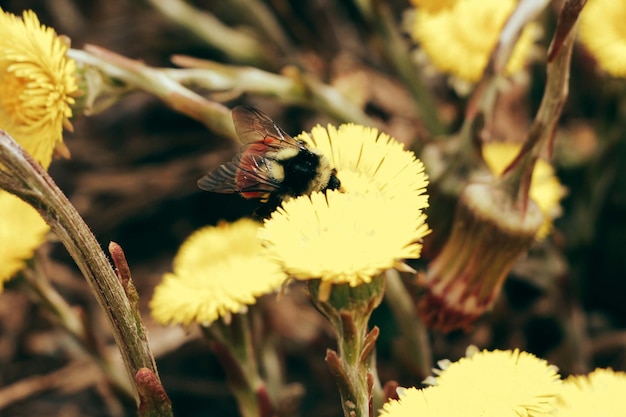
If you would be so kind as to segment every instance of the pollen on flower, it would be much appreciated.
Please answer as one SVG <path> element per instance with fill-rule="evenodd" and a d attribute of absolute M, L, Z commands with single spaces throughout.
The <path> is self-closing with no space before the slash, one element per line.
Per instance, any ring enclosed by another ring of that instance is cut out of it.
<path fill-rule="evenodd" d="M 0 191 L 0 235 L 0 292 L 4 283 L 26 266 L 26 261 L 33 257 L 34 252 L 44 241 L 49 228 L 36 210 L 28 204 L 17 197 L 5 191 Z"/>
<path fill-rule="evenodd" d="M 419 258 L 421 250 L 420 240 L 430 231 L 425 223 L 425 215 L 417 213 L 414 208 L 400 200 L 394 201 L 376 193 L 359 194 L 344 193 L 335 190 L 325 193 L 315 193 L 287 201 L 264 224 L 259 234 L 270 256 L 278 262 L 291 277 L 304 280 L 317 278 L 333 284 L 349 284 L 353 286 L 368 282 L 379 273 L 394 266 L 399 260 Z"/>
<path fill-rule="evenodd" d="M 62 141 L 62 129 L 72 115 L 71 105 L 77 92 L 75 73 L 76 66 L 74 61 L 66 56 L 68 45 L 51 29 L 41 24 L 33 11 L 25 11 L 21 19 L 12 14 L 5 12 L 0 8 L 0 85 L 0 125 L 45 168 L 49 166 L 55 146 Z"/>
<path fill-rule="evenodd" d="M 479 80 L 486 66 L 490 55 L 497 42 L 499 34 L 508 17 L 512 13 L 517 2 L 513 0 L 458 0 L 453 7 L 434 13 L 427 10 L 418 8 L 412 33 L 413 37 L 427 55 L 434 66 L 441 72 L 455 76 L 467 82 L 475 82 Z M 506 68 L 508 75 L 521 71 L 527 60 L 537 34 L 537 25 L 529 24 L 525 28 L 513 51 Z"/>
<path fill-rule="evenodd" d="M 623 27 L 626 16 L 626 4 L 620 1 L 606 0 L 595 0 L 587 2 L 580 15 L 579 36 L 581 41 L 595 57 L 600 67 L 610 74 L 617 77 L 626 77 L 626 34 Z"/>
<path fill-rule="evenodd" d="M 162 324 L 188 324 L 195 322 L 208 325 L 219 317 L 226 317 L 230 314 L 244 312 L 248 305 L 254 304 L 259 296 L 270 293 L 279 288 L 286 278 L 279 266 L 265 257 L 257 236 L 259 224 L 251 220 L 245 219 L 234 223 L 202 228 L 190 236 L 180 248 L 174 260 L 173 272 L 165 274 L 163 281 L 156 288 L 150 306 L 153 317 Z"/>

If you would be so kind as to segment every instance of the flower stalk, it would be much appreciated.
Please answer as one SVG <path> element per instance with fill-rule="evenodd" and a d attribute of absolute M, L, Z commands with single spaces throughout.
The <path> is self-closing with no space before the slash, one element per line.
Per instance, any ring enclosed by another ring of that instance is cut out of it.
<path fill-rule="evenodd" d="M 437 112 L 437 104 L 435 100 L 411 59 L 409 48 L 399 29 L 399 25 L 394 21 L 391 9 L 387 3 L 379 0 L 360 0 L 355 3 L 374 30 L 378 40 L 379 46 L 383 46 L 381 50 L 408 90 L 418 107 L 420 118 L 426 129 L 433 137 L 444 133 L 446 129 Z"/>
<path fill-rule="evenodd" d="M 153 374 L 158 376 L 155 363 L 148 344 L 140 321 L 136 321 L 137 313 L 133 308 L 118 277 L 112 268 L 94 236 L 76 210 L 43 168 L 6 133 L 0 130 L 0 187 L 14 194 L 35 207 L 64 245 L 82 272 L 98 302 L 111 323 L 114 337 L 129 375 L 133 379 L 139 369 L 148 368 Z"/>
<path fill-rule="evenodd" d="M 218 103 L 207 100 L 198 94 L 184 87 L 166 75 L 160 70 L 148 66 L 138 61 L 130 59 L 100 47 L 92 45 L 85 45 L 84 50 L 69 49 L 67 54 L 76 61 L 80 69 L 81 65 L 86 67 L 83 71 L 94 67 L 101 73 L 104 85 L 111 84 L 116 85 L 120 83 L 129 87 L 143 90 L 156 96 L 173 109 L 202 123 L 214 132 L 236 141 L 237 137 L 232 122 L 229 109 Z"/>
<path fill-rule="evenodd" d="M 331 322 L 337 338 L 337 351 L 327 349 L 326 362 L 338 386 L 342 401 L 342 407 L 345 417 L 368 417 L 373 416 L 373 404 L 374 374 L 371 370 L 372 365 L 371 358 L 379 332 L 378 327 L 368 330 L 368 323 L 372 312 L 379 305 L 383 298 L 385 285 L 384 276 L 381 275 L 372 279 L 371 283 L 351 287 L 347 284 L 334 285 L 327 300 L 319 300 L 320 280 L 308 280 L 312 300 L 319 311 Z"/>
<path fill-rule="evenodd" d="M 253 341 L 249 313 L 232 314 L 229 320 L 219 319 L 208 326 L 202 326 L 201 328 L 212 349 L 219 358 L 227 377 L 227 382 L 238 403 L 240 413 L 244 417 L 272 417 L 274 413 L 274 407 L 268 393 L 266 385 L 259 372 L 255 348 Z"/>
<path fill-rule="evenodd" d="M 351 122 L 371 126 L 377 125 L 360 107 L 346 99 L 336 88 L 322 82 L 312 74 L 306 73 L 294 66 L 288 66 L 283 69 L 281 75 L 252 67 L 221 64 L 217 62 L 180 55 L 172 56 L 172 62 L 184 69 L 162 69 L 164 74 L 183 85 L 198 87 L 215 91 L 230 91 L 245 92 L 278 98 L 282 101 L 315 108 L 328 114 L 340 122 Z"/>
<path fill-rule="evenodd" d="M 216 17 L 205 9 L 199 9 L 184 1 L 178 0 L 148 0 L 148 3 L 172 21 L 188 30 L 208 45 L 222 52 L 227 57 L 228 61 L 238 62 L 252 65 L 267 66 L 272 62 L 268 58 L 268 52 L 259 39 L 243 31 L 230 28 L 224 24 Z"/>

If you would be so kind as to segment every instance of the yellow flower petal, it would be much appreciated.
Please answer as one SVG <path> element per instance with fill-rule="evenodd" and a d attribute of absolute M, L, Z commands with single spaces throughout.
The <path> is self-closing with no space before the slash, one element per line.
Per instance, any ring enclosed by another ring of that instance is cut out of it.
<path fill-rule="evenodd" d="M 259 224 L 250 220 L 244 219 L 229 225 L 221 225 L 217 227 L 206 227 L 197 231 L 184 242 L 174 260 L 174 271 L 165 275 L 163 281 L 157 287 L 150 304 L 153 317 L 159 322 L 165 324 L 188 324 L 195 322 L 207 325 L 220 317 L 245 311 L 247 306 L 255 303 L 257 297 L 270 293 L 280 287 L 286 277 L 279 267 L 262 254 L 262 248 L 257 238 Z"/>
<path fill-rule="evenodd" d="M 421 8 L 431 13 L 436 13 L 440 11 L 452 8 L 456 4 L 457 0 L 411 0 L 411 3 L 414 7 Z"/>
<path fill-rule="evenodd" d="M 537 205 L 541 211 L 545 219 L 544 223 L 538 232 L 536 237 L 539 241 L 548 235 L 552 228 L 552 221 L 561 214 L 560 201 L 565 194 L 565 190 L 554 173 L 553 167 L 548 163 L 542 160 L 538 160 L 535 166 L 531 180 L 530 197 Z M 497 175 L 501 175 L 516 156 L 520 149 L 521 145 L 511 143 L 499 142 L 492 142 L 483 146 L 483 157 L 490 170 Z"/>
<path fill-rule="evenodd" d="M 35 209 L 17 197 L 4 191 L 0 191 L 0 291 L 2 290 L 3 284 L 26 266 L 26 261 L 33 257 L 34 252 L 45 240 L 45 236 L 49 230 L 48 226 Z"/>
<path fill-rule="evenodd" d="M 610 369 L 597 369 L 588 375 L 584 376 L 570 376 L 563 383 L 559 412 L 559 417 L 584 417 L 588 416 L 617 417 L 624 417 L 626 408 L 626 399 L 624 395 L 626 391 L 626 372 L 616 372 Z"/>
<path fill-rule="evenodd" d="M 66 56 L 68 46 L 56 34 L 53 29 L 41 25 L 33 11 L 25 11 L 21 19 L 12 14 L 5 12 L 0 8 L 0 94 L 0 127 L 5 130 L 45 168 L 49 166 L 55 145 L 62 140 L 63 123 L 72 116 L 71 106 L 74 102 L 72 95 L 76 94 L 75 62 Z"/>
<path fill-rule="evenodd" d="M 489 56 L 497 42 L 501 29 L 516 5 L 515 0 L 458 0 L 453 7 L 436 13 L 431 13 L 426 10 L 418 8 L 412 35 L 434 64 L 441 72 L 453 75 L 468 82 L 475 82 L 479 80 L 486 66 Z M 524 30 L 509 60 L 506 71 L 510 74 L 520 71 L 525 64 L 533 45 L 537 30 L 535 24 L 528 24 Z"/>
<path fill-rule="evenodd" d="M 393 201 L 378 193 L 358 194 L 331 191 L 325 193 L 314 193 L 310 196 L 304 196 L 284 202 L 264 225 L 259 234 L 270 256 L 280 263 L 288 274 L 298 279 L 309 279 L 318 278 L 334 284 L 348 283 L 352 286 L 371 281 L 372 277 L 393 266 L 398 260 L 420 257 L 421 248 L 420 239 L 429 232 L 424 216 L 399 197 Z"/>
<path fill-rule="evenodd" d="M 415 156 L 413 152 L 405 150 L 403 145 L 385 133 L 379 133 L 377 129 L 353 124 L 344 124 L 337 128 L 331 125 L 326 128 L 315 126 L 310 133 L 303 133 L 296 138 L 306 141 L 329 158 L 331 164 L 337 171 L 337 176 L 342 184 L 342 190 L 352 193 L 360 193 L 377 192 L 390 199 L 400 198 L 406 201 L 409 197 L 415 200 L 410 202 L 417 211 L 428 206 L 428 197 L 425 193 L 428 182 L 428 178 L 424 171 L 424 165 Z"/>
<path fill-rule="evenodd" d="M 581 12 L 579 28 L 580 40 L 596 58 L 600 66 L 610 74 L 617 77 L 626 77 L 626 32 L 623 25 L 626 20 L 626 5 L 623 1 L 607 0 L 589 0 Z"/>
<path fill-rule="evenodd" d="M 549 415 L 555 409 L 557 397 L 559 393 L 561 381 L 555 367 L 527 352 L 521 352 L 517 349 L 513 351 L 486 351 L 478 352 L 469 357 L 462 358 L 456 362 L 445 364 L 436 379 L 437 386 L 445 387 L 454 392 L 463 392 L 466 397 L 473 397 L 486 410 L 485 415 L 519 416 L 537 417 Z"/>
<path fill-rule="evenodd" d="M 388 401 L 383 407 L 379 415 L 381 417 L 449 417 L 453 416 L 476 417 L 487 417 L 487 415 L 474 407 L 472 402 L 463 401 L 462 393 L 458 392 L 453 392 L 444 387 L 432 386 L 424 389 L 410 388 L 399 388 L 399 399 Z"/>

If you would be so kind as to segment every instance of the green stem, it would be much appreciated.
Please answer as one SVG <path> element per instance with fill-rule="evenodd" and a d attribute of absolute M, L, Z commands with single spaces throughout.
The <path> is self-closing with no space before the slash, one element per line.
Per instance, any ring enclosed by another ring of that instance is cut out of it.
<path fill-rule="evenodd" d="M 360 8 L 361 12 L 374 28 L 383 52 L 391 65 L 405 85 L 418 106 L 421 120 L 431 135 L 436 136 L 444 133 L 446 129 L 441 121 L 437 112 L 437 104 L 431 92 L 424 83 L 411 59 L 409 48 L 400 31 L 398 23 L 394 20 L 389 6 L 386 2 L 378 0 L 360 0 L 355 3 Z"/>
<path fill-rule="evenodd" d="M 181 85 L 166 75 L 163 71 L 148 66 L 138 61 L 132 60 L 108 50 L 92 45 L 86 45 L 83 50 L 69 49 L 67 55 L 80 64 L 96 68 L 107 78 L 117 81 L 153 94 L 175 110 L 201 122 L 211 130 L 223 136 L 236 141 L 237 137 L 231 118 L 229 109 L 222 105 L 208 100 Z"/>
<path fill-rule="evenodd" d="M 206 327 L 201 328 L 205 336 L 211 345 L 213 351 L 219 358 L 227 377 L 227 383 L 237 401 L 241 415 L 245 417 L 270 417 L 274 415 L 274 407 L 269 397 L 265 383 L 259 374 L 257 358 L 252 339 L 250 322 L 248 314 L 233 314 L 228 324 L 219 320 Z"/>
<path fill-rule="evenodd" d="M 576 37 L 575 23 L 582 8 L 580 0 L 573 0 L 565 3 L 560 13 L 556 31 L 550 48 L 546 84 L 541 103 L 523 146 L 515 160 L 511 163 L 501 178 L 502 185 L 507 190 L 518 204 L 525 208 L 527 203 L 533 169 L 540 152 L 545 148 L 550 155 L 552 149 L 555 130 L 569 91 L 570 65 L 572 52 Z"/>
<path fill-rule="evenodd" d="M 154 359 L 146 339 L 142 337 L 143 331 L 135 319 L 135 314 L 119 280 L 91 231 L 66 197 L 42 167 L 38 164 L 5 132 L 0 131 L 0 186 L 33 206 L 47 222 L 53 231 L 66 248 L 82 272 L 98 302 L 111 323 L 114 337 L 129 375 L 133 382 L 138 369 L 147 368 L 158 376 Z"/>
<path fill-rule="evenodd" d="M 309 280 L 309 287 L 313 301 L 320 312 L 332 323 L 337 339 L 337 352 L 329 349 L 326 355 L 326 361 L 330 371 L 337 383 L 340 393 L 345 417 L 369 417 L 373 415 L 373 393 L 375 382 L 375 375 L 369 370 L 372 364 L 371 357 L 380 331 L 376 327 L 368 332 L 368 323 L 373 310 L 382 302 L 385 286 L 384 276 L 379 276 L 372 279 L 370 283 L 351 287 L 347 284 L 333 285 L 329 298 L 325 300 L 319 300 L 320 280 Z"/>
<path fill-rule="evenodd" d="M 233 29 L 225 25 L 216 17 L 206 10 L 200 10 L 181 0 L 147 0 L 152 6 L 177 24 L 185 28 L 209 45 L 225 54 L 230 61 L 254 65 L 267 66 L 270 62 L 266 59 L 267 54 L 263 44 L 258 39 L 239 30 Z"/>
<path fill-rule="evenodd" d="M 162 69 L 164 75 L 180 84 L 212 90 L 225 91 L 240 91 L 277 98 L 282 102 L 291 103 L 314 108 L 331 116 L 341 122 L 352 122 L 374 127 L 377 123 L 367 116 L 361 108 L 348 100 L 335 88 L 322 82 L 312 75 L 304 72 L 293 66 L 286 67 L 281 75 L 255 68 L 221 64 L 216 62 L 178 55 L 173 57 L 172 62 L 186 69 Z"/>

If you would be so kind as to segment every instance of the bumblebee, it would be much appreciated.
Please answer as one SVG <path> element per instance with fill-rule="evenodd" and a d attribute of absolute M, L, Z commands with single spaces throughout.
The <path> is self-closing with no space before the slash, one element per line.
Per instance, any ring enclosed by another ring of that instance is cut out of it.
<path fill-rule="evenodd" d="M 272 120 L 262 112 L 255 108 L 246 106 L 237 106 L 231 111 L 236 132 L 244 145 L 241 151 L 229 162 L 219 167 L 198 180 L 198 187 L 203 190 L 220 193 L 238 193 L 245 198 L 250 199 L 258 198 L 263 202 L 271 202 L 276 206 L 283 200 L 287 198 L 311 194 L 312 192 L 339 189 L 341 185 L 335 170 L 326 156 L 302 140 L 296 140 L 286 133 Z"/>

